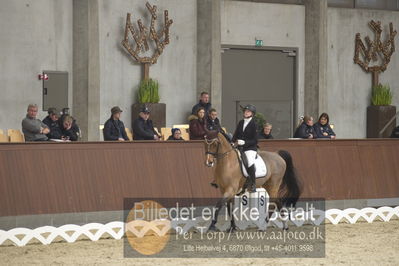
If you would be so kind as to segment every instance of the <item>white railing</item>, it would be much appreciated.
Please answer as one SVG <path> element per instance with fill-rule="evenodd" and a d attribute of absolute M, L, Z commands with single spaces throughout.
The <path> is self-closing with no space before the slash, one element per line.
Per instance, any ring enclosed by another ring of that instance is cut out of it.
<path fill-rule="evenodd" d="M 31 242 L 38 242 L 47 245 L 53 242 L 63 240 L 69 243 L 72 243 L 85 236 L 92 241 L 96 241 L 103 237 L 108 236 L 117 239 L 121 239 L 125 234 L 124 230 L 128 230 L 138 237 L 142 237 L 150 230 L 159 235 L 165 235 L 172 228 L 179 233 L 186 232 L 201 227 L 205 227 L 209 226 L 210 221 L 205 221 L 197 218 L 195 221 L 181 221 L 177 220 L 158 222 L 159 221 L 151 222 L 137 220 L 127 223 L 125 229 L 125 223 L 120 221 L 112 222 L 106 224 L 94 223 L 90 223 L 82 226 L 70 224 L 59 227 L 45 226 L 34 229 L 22 228 L 17 228 L 6 231 L 0 229 L 0 245 L 7 245 L 12 244 L 18 246 L 24 246 Z M 375 221 L 380 221 L 387 222 L 393 219 L 399 219 L 399 206 L 394 208 L 390 207 L 370 208 L 359 209 L 351 208 L 343 210 L 335 209 L 330 209 L 326 211 L 316 210 L 313 213 L 316 219 L 313 221 L 290 221 L 289 223 L 293 225 L 300 226 L 307 224 L 319 225 L 323 223 L 328 223 L 337 224 L 346 222 L 347 223 L 354 224 L 360 221 L 371 223 Z M 272 226 L 282 228 L 283 224 L 281 220 L 275 219 L 271 219 L 265 227 Z M 219 226 L 220 231 L 228 228 L 229 221 Z M 158 227 L 163 224 L 163 228 Z M 251 226 L 249 223 L 246 227 Z"/>

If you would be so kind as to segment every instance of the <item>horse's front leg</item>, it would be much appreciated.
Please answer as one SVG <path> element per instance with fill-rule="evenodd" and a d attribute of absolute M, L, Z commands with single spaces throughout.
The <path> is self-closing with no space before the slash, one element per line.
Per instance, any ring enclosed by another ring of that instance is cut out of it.
<path fill-rule="evenodd" d="M 228 213 L 230 217 L 231 221 L 230 229 L 227 231 L 234 232 L 237 230 L 237 226 L 235 225 L 235 221 L 233 216 L 232 213 L 232 200 L 231 198 L 228 202 L 228 207 L 227 205 L 228 211 Z"/>
<path fill-rule="evenodd" d="M 218 217 L 219 212 L 221 209 L 226 203 L 228 199 L 228 198 L 223 197 L 225 198 L 220 199 L 217 203 L 215 207 L 215 210 L 213 219 L 210 226 L 209 225 L 208 231 L 216 231 L 217 229 L 215 225 L 216 225 Z"/>

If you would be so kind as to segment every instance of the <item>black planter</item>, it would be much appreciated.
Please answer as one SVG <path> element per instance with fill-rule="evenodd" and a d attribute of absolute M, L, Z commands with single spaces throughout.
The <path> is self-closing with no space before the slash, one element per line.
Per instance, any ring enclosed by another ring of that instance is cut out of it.
<path fill-rule="evenodd" d="M 133 122 L 139 115 L 139 111 L 143 105 L 146 105 L 150 110 L 150 118 L 153 122 L 154 127 L 157 127 L 159 131 L 161 127 L 166 127 L 166 104 L 162 103 L 149 103 L 143 104 L 137 103 L 132 105 L 132 129 L 133 127 Z"/>
<path fill-rule="evenodd" d="M 367 138 L 380 138 L 379 133 L 383 128 L 396 113 L 396 107 L 391 105 L 387 106 L 371 106 L 367 107 Z M 394 127 L 396 127 L 396 118 L 387 128 L 383 133 L 381 137 L 384 138 L 389 138 Z"/>

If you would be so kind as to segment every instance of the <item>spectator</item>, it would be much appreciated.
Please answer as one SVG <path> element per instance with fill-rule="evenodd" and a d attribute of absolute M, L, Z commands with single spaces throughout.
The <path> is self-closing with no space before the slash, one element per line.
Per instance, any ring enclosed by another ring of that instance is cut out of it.
<path fill-rule="evenodd" d="M 42 122 L 45 124 L 49 127 L 50 131 L 47 135 L 48 139 L 61 139 L 62 137 L 62 132 L 59 123 L 58 118 L 59 120 L 59 114 L 56 108 L 52 107 L 51 106 L 48 110 L 48 116 L 45 117 Z"/>
<path fill-rule="evenodd" d="M 399 126 L 398 126 L 394 128 L 392 132 L 390 137 L 393 138 L 399 138 Z"/>
<path fill-rule="evenodd" d="M 160 136 L 158 134 L 154 129 L 152 121 L 149 119 L 150 115 L 150 111 L 148 107 L 144 106 L 143 106 L 140 111 L 139 116 L 133 123 L 133 136 L 134 140 L 159 140 Z"/>
<path fill-rule="evenodd" d="M 38 108 L 36 104 L 29 104 L 28 106 L 27 113 L 26 117 L 22 120 L 22 130 L 26 141 L 45 141 L 49 138 L 45 135 L 50 133 L 50 128 L 39 119 L 35 118 L 37 117 Z"/>
<path fill-rule="evenodd" d="M 265 123 L 263 126 L 263 131 L 261 132 L 260 133 L 258 138 L 261 139 L 273 139 L 273 137 L 271 133 L 272 129 L 272 124 L 268 123 Z"/>
<path fill-rule="evenodd" d="M 73 127 L 73 118 L 69 115 L 65 115 L 62 122 L 61 133 L 62 131 L 62 139 L 64 140 L 77 141 L 79 136 L 79 128 L 77 127 Z"/>
<path fill-rule="evenodd" d="M 313 126 L 317 138 L 334 139 L 336 138 L 336 135 L 332 129 L 329 124 L 329 117 L 327 113 L 322 113 L 319 118 L 318 122 Z"/>
<path fill-rule="evenodd" d="M 212 108 L 211 108 L 207 117 L 207 129 L 210 131 L 215 130 L 219 132 L 225 133 L 220 124 L 220 122 L 217 116 L 217 112 L 216 109 Z"/>
<path fill-rule="evenodd" d="M 122 111 L 118 106 L 116 106 L 111 109 L 111 117 L 105 122 L 103 132 L 105 142 L 106 141 L 128 141 L 129 139 L 126 133 L 125 127 L 123 122 L 120 119 L 120 118 Z"/>
<path fill-rule="evenodd" d="M 197 111 L 197 115 L 190 115 L 189 120 L 189 128 L 190 140 L 203 140 L 207 132 L 206 120 L 205 117 L 205 108 L 203 107 L 199 107 Z"/>
<path fill-rule="evenodd" d="M 170 141 L 174 141 L 172 140 L 179 141 L 184 141 L 184 140 L 181 136 L 181 130 L 178 128 L 172 128 L 171 133 L 172 131 L 172 135 L 166 140 Z"/>
<path fill-rule="evenodd" d="M 209 101 L 209 94 L 206 92 L 201 92 L 201 96 L 198 104 L 194 105 L 192 109 L 192 115 L 197 115 L 198 109 L 201 107 L 205 108 L 204 109 L 206 114 L 208 114 L 208 113 L 211 108 L 211 104 Z"/>
<path fill-rule="evenodd" d="M 295 132 L 294 137 L 294 138 L 311 139 L 315 139 L 316 137 L 313 126 L 313 117 L 307 116 L 306 115 L 303 119 L 303 121 L 298 127 Z"/>
<path fill-rule="evenodd" d="M 78 132 L 78 136 L 80 134 L 80 130 L 76 122 L 76 118 L 75 120 L 70 114 L 69 108 L 63 108 L 62 110 L 62 114 L 59 119 L 60 127 L 61 129 L 63 126 L 63 122 L 65 118 L 65 116 L 69 116 L 72 117 L 73 120 L 72 125 L 72 129 L 74 132 Z"/>

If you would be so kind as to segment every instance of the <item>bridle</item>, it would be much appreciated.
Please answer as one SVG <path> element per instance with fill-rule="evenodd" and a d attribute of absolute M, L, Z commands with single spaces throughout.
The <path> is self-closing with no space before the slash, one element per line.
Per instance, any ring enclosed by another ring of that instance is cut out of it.
<path fill-rule="evenodd" d="M 207 151 L 206 149 L 205 155 L 211 155 L 215 158 L 213 159 L 222 159 L 227 156 L 230 152 L 234 150 L 234 148 L 228 151 L 223 153 L 219 153 L 219 148 L 221 144 L 221 143 L 218 137 L 211 140 L 205 139 L 206 145 L 207 143 Z M 215 143 L 216 141 L 217 143 L 217 145 L 216 152 L 210 152 L 209 149 L 211 145 Z"/>

